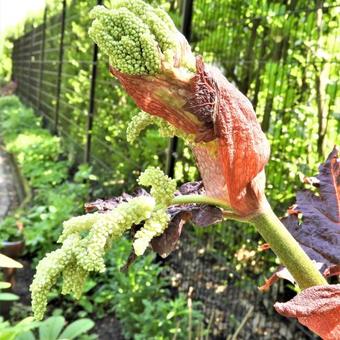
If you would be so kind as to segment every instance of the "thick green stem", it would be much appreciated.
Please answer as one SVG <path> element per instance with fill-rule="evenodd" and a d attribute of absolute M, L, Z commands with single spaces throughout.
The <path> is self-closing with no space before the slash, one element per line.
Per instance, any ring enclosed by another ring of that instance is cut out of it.
<path fill-rule="evenodd" d="M 269 243 L 271 248 L 281 261 L 287 268 L 294 278 L 301 289 L 305 289 L 317 285 L 325 285 L 328 283 L 318 270 L 317 268 L 298 243 L 281 222 L 272 210 L 268 203 L 266 207 L 259 213 L 249 219 L 249 222 L 253 224 L 265 240 L 265 241 Z"/>
<path fill-rule="evenodd" d="M 252 223 L 265 240 L 270 244 L 271 248 L 281 261 L 287 268 L 294 278 L 301 289 L 305 289 L 317 285 L 326 285 L 327 282 L 317 268 L 298 243 L 281 222 L 272 210 L 269 204 L 266 202 L 258 213 L 250 217 L 234 218 L 244 222 Z M 228 211 L 232 210 L 224 201 L 207 196 L 199 195 L 182 195 L 174 198 L 172 204 L 188 204 L 192 203 L 201 204 L 206 204 L 218 206 Z M 225 216 L 229 216 L 228 212 Z M 230 216 L 234 216 L 232 213 Z"/>
<path fill-rule="evenodd" d="M 193 204 L 191 203 L 200 204 L 206 204 L 211 205 L 218 206 L 226 210 L 231 210 L 230 206 L 227 205 L 225 201 L 217 199 L 212 197 L 201 195 L 194 194 L 192 195 L 183 195 L 174 197 L 172 204 Z"/>

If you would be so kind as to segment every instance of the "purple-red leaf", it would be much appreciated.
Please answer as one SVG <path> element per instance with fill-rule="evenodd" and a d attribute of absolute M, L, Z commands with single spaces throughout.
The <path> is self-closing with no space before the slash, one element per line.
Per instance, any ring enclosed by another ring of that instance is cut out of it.
<path fill-rule="evenodd" d="M 85 211 L 88 213 L 96 211 L 104 213 L 104 212 L 112 210 L 117 207 L 120 203 L 127 202 L 133 198 L 135 197 L 144 196 L 150 196 L 150 194 L 145 190 L 141 188 L 137 188 L 133 194 L 132 195 L 125 193 L 124 192 L 121 196 L 113 197 L 108 199 L 102 200 L 104 199 L 98 199 L 95 201 L 87 203 L 85 203 L 84 208 L 85 206 Z"/>
<path fill-rule="evenodd" d="M 174 250 L 179 239 L 184 225 L 191 217 L 190 213 L 184 211 L 172 217 L 168 227 L 163 234 L 159 236 L 152 239 L 151 244 L 153 250 L 158 253 L 161 257 L 165 258 Z"/>
<path fill-rule="evenodd" d="M 319 174 L 316 178 L 320 181 L 317 185 L 319 192 L 319 196 L 307 190 L 302 191 L 297 194 L 297 205 L 295 209 L 296 214 L 292 215 L 295 223 L 291 221 L 287 224 L 287 219 L 283 221 L 289 230 L 301 245 L 302 245 L 312 258 L 319 262 L 323 261 L 328 266 L 331 264 L 336 265 L 340 265 L 340 162 L 338 149 L 335 147 L 324 164 L 319 167 Z M 299 226 L 297 215 L 300 211 L 303 216 L 303 223 Z"/>
<path fill-rule="evenodd" d="M 189 221 L 200 227 L 205 227 L 222 221 L 223 217 L 222 210 L 218 207 L 201 204 L 185 204 L 183 205 L 174 205 L 169 207 L 167 211 L 170 216 L 170 220 L 169 225 L 162 235 L 154 238 L 151 242 L 152 249 L 161 256 L 164 257 L 168 256 L 175 248 L 181 234 L 184 224 Z M 125 193 L 120 196 L 111 198 L 106 200 L 99 199 L 93 202 L 87 203 L 85 205 L 86 212 L 98 211 L 104 213 L 113 209 L 119 204 L 123 202 L 126 202 L 137 196 L 150 196 L 149 192 L 139 187 L 132 195 Z M 200 195 L 205 194 L 205 190 L 202 182 L 191 182 L 183 184 L 175 194 L 176 196 L 181 195 L 197 194 Z M 126 268 L 132 263 L 135 258 L 132 255 L 131 258 L 128 262 Z M 136 232 L 140 226 L 136 226 L 134 230 Z"/>
<path fill-rule="evenodd" d="M 277 312 L 287 317 L 294 317 L 298 319 L 300 323 L 306 326 L 326 340 L 336 340 L 340 339 L 340 285 L 324 285 L 322 286 L 316 286 L 306 289 L 289 301 L 285 303 L 276 303 L 274 306 Z"/>
<path fill-rule="evenodd" d="M 315 186 L 319 192 L 319 196 L 310 190 L 304 190 L 297 193 L 297 203 L 287 211 L 289 215 L 281 220 L 311 259 L 315 261 L 317 266 L 324 276 L 338 275 L 340 267 L 340 167 L 339 150 L 335 146 L 333 150 L 329 155 L 325 163 L 320 165 L 319 170 L 319 175 L 315 178 L 306 182 Z M 260 289 L 265 290 L 279 278 L 290 279 L 282 271 L 282 267 L 270 278 L 266 282 Z M 299 217 L 300 212 L 304 221 L 300 224 Z"/>
<path fill-rule="evenodd" d="M 223 217 L 222 210 L 214 206 L 199 204 L 187 204 L 183 205 L 176 205 L 168 207 L 168 212 L 171 217 L 171 219 L 168 227 L 163 234 L 153 239 L 151 243 L 153 250 L 163 257 L 168 256 L 175 248 L 181 234 L 184 224 L 189 221 L 200 227 L 205 227 L 222 221 Z M 204 186 L 202 182 L 190 182 L 182 185 L 176 193 L 176 196 L 180 195 L 199 194 L 205 194 Z"/>

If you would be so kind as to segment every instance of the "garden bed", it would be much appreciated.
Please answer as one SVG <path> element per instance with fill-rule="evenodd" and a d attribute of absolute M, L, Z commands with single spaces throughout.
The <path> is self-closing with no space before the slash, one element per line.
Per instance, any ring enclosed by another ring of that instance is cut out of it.
<path fill-rule="evenodd" d="M 3 114 L 0 124 L 7 150 L 13 154 L 18 163 L 19 171 L 27 182 L 33 193 L 29 202 L 7 216 L 0 226 L 3 231 L 10 225 L 22 225 L 26 248 L 23 260 L 24 268 L 17 271 L 14 277 L 15 283 L 13 290 L 20 298 L 19 303 L 14 303 L 9 312 L 11 322 L 15 324 L 31 314 L 29 289 L 36 264 L 45 254 L 54 250 L 57 246 L 56 242 L 62 230 L 62 223 L 72 216 L 82 214 L 84 202 L 88 201 L 90 169 L 82 164 L 76 169 L 63 156 L 59 138 L 42 129 L 40 119 L 34 115 L 33 111 L 23 106 L 15 96 L 1 99 L 0 104 Z M 93 318 L 97 323 L 95 330 L 101 339 L 119 339 L 123 334 L 126 339 L 138 335 L 141 339 L 172 334 L 188 334 L 188 310 L 185 295 L 171 295 L 165 287 L 169 279 L 160 275 L 161 269 L 154 261 L 154 256 L 149 254 L 139 259 L 127 274 L 119 271 L 125 263 L 131 250 L 131 243 L 123 239 L 115 244 L 107 258 L 107 271 L 102 275 L 95 275 L 86 281 L 83 295 L 78 302 L 72 298 L 60 295 L 60 285 L 50 293 L 48 315 L 62 315 L 69 323 L 80 318 Z M 196 328 L 201 319 L 201 314 L 194 310 L 192 326 Z M 114 315 L 120 319 L 119 323 Z"/>
<path fill-rule="evenodd" d="M 312 339 L 318 339 L 318 337 L 296 322 L 278 315 L 273 308 L 273 301 L 287 301 L 295 294 L 281 282 L 265 293 L 259 291 L 253 283 L 257 281 L 255 273 L 253 280 L 243 280 L 235 269 L 235 264 L 226 261 L 209 252 L 207 242 L 193 237 L 191 231 L 185 231 L 178 245 L 177 250 L 173 252 L 169 260 L 173 279 L 173 285 L 183 293 L 188 293 L 191 289 L 193 298 L 202 302 L 206 325 L 211 329 L 211 339 L 232 339 L 233 335 L 236 339 L 249 340 L 253 339 L 274 340 L 299 339 L 303 340 Z"/>

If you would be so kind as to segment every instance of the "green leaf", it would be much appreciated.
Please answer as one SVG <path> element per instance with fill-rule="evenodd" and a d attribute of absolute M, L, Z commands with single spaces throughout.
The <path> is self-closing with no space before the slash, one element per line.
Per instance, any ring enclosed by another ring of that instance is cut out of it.
<path fill-rule="evenodd" d="M 42 322 L 39 328 L 39 335 L 40 339 L 49 340 L 54 340 L 58 339 L 58 337 L 64 325 L 65 321 L 64 317 L 60 316 L 54 316 L 56 317 L 51 317 L 46 320 Z"/>
<path fill-rule="evenodd" d="M 27 332 L 21 334 L 14 339 L 16 340 L 34 340 L 36 339 L 34 335 L 31 331 L 27 331 Z"/>
<path fill-rule="evenodd" d="M 0 301 L 15 301 L 19 299 L 20 298 L 16 295 L 11 293 L 0 293 Z"/>
<path fill-rule="evenodd" d="M 2 254 L 0 254 L 0 267 L 13 268 L 21 268 L 23 267 L 22 264 Z"/>
<path fill-rule="evenodd" d="M 90 319 L 80 319 L 70 324 L 63 332 L 60 337 L 60 339 L 74 339 L 80 335 L 85 333 L 87 332 L 94 327 L 94 322 Z"/>
<path fill-rule="evenodd" d="M 0 282 L 0 289 L 6 289 L 11 287 L 11 284 L 8 282 Z"/>

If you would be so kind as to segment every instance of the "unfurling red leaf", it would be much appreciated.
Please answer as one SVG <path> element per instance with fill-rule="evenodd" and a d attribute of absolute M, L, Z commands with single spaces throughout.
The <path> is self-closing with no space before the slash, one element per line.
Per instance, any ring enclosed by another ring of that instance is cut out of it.
<path fill-rule="evenodd" d="M 316 286 L 306 289 L 291 300 L 285 303 L 276 303 L 274 306 L 277 312 L 287 317 L 295 317 L 303 324 L 326 340 L 336 340 L 340 339 L 340 284 L 336 285 L 330 285 Z"/>
<path fill-rule="evenodd" d="M 318 188 L 319 196 L 309 190 L 304 190 L 297 193 L 297 204 L 292 207 L 287 211 L 289 215 L 281 220 L 311 259 L 315 261 L 318 268 L 326 277 L 340 274 L 340 165 L 339 150 L 335 146 L 333 150 L 329 155 L 325 163 L 320 165 L 318 177 L 306 182 Z M 280 268 L 260 289 L 265 290 L 280 278 L 292 279 L 291 275 L 286 275 L 288 270 Z M 302 213 L 303 221 L 300 225 L 298 214 Z"/>

